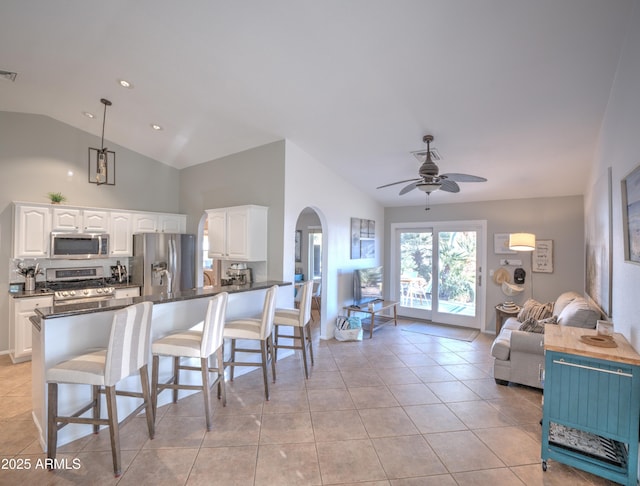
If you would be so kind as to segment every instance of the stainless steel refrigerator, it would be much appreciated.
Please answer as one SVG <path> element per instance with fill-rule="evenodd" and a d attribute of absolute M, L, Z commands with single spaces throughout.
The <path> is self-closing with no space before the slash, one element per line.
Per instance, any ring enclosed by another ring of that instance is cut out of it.
<path fill-rule="evenodd" d="M 188 234 L 146 233 L 144 234 L 135 234 L 133 242 L 133 256 L 130 261 L 129 270 L 132 284 L 141 285 L 141 295 L 147 295 L 165 293 L 173 293 L 183 290 L 191 289 L 196 287 L 196 274 L 195 235 Z"/>

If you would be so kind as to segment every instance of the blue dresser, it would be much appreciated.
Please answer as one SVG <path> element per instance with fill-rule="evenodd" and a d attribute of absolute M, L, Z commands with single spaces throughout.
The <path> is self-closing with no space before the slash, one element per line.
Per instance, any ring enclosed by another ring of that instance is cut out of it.
<path fill-rule="evenodd" d="M 551 459 L 592 473 L 619 483 L 637 486 L 638 446 L 640 419 L 640 357 L 621 334 L 613 335 L 617 347 L 609 348 L 590 345 L 580 340 L 583 335 L 596 335 L 596 331 L 557 325 L 545 325 L 545 373 L 542 436 L 542 468 L 547 471 L 547 460 Z"/>

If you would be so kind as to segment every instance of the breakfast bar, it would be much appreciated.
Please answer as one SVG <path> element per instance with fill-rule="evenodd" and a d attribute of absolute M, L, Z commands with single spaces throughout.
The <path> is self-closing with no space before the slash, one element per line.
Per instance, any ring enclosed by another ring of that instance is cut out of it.
<path fill-rule="evenodd" d="M 275 281 L 266 281 L 247 284 L 200 288 L 173 293 L 116 299 L 71 305 L 37 308 L 35 316 L 31 318 L 32 326 L 32 384 L 33 418 L 38 431 L 41 445 L 46 451 L 47 423 L 47 398 L 45 376 L 46 370 L 60 362 L 84 353 L 93 348 L 105 348 L 108 343 L 114 311 L 144 301 L 154 303 L 151 334 L 152 341 L 176 331 L 190 328 L 202 322 L 209 298 L 221 292 L 229 292 L 227 320 L 261 312 L 267 289 L 274 285 L 279 287 L 277 306 L 286 308 L 293 299 L 293 288 L 289 282 Z M 91 392 L 90 387 L 66 384 L 60 384 L 58 406 L 61 413 L 66 413 L 77 409 L 90 400 Z M 91 427 L 70 423 L 58 432 L 58 444 L 63 445 L 91 433 Z M 137 407 L 136 399 L 118 397 L 119 416 L 125 417 Z M 121 381 L 119 389 L 137 391 L 140 385 L 136 375 Z M 168 379 L 171 375 L 171 367 L 168 360 L 160 369 L 160 379 Z M 160 394 L 158 405 L 163 405 L 171 399 L 170 394 Z M 180 398 L 194 392 L 181 391 Z"/>

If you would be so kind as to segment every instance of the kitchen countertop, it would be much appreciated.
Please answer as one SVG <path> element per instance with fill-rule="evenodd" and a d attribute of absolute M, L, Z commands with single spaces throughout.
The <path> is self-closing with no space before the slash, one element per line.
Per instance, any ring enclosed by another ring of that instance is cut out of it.
<path fill-rule="evenodd" d="M 34 310 L 37 316 L 44 319 L 49 319 L 101 312 L 107 310 L 114 310 L 142 302 L 151 302 L 155 304 L 159 304 L 211 297 L 222 292 L 235 293 L 265 289 L 274 285 L 281 286 L 291 285 L 291 282 L 277 281 L 263 281 L 250 284 L 206 287 L 202 287 L 168 294 L 166 293 L 120 299 L 114 299 L 40 308 Z M 48 294 L 36 291 L 28 293 L 30 297 Z"/>

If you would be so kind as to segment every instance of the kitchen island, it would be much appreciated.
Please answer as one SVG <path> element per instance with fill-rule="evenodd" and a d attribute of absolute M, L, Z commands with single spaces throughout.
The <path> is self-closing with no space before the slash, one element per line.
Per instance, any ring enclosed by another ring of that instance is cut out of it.
<path fill-rule="evenodd" d="M 202 322 L 205 314 L 208 298 L 222 292 L 229 292 L 227 319 L 261 313 L 267 289 L 274 285 L 279 287 L 277 307 L 291 307 L 293 300 L 293 287 L 290 282 L 274 281 L 264 281 L 250 284 L 200 288 L 173 293 L 116 299 L 70 305 L 39 308 L 32 319 L 32 413 L 42 447 L 46 452 L 47 422 L 47 385 L 44 377 L 47 369 L 74 356 L 84 353 L 93 348 L 105 348 L 108 344 L 112 320 L 115 311 L 130 305 L 146 301 L 154 303 L 151 336 L 152 341 L 176 331 L 190 328 Z M 75 411 L 91 400 L 91 386 L 60 384 L 58 410 L 63 414 Z M 59 430 L 58 445 L 63 445 L 91 433 L 92 427 L 75 424 L 70 424 Z M 118 397 L 118 416 L 122 420 L 138 406 L 139 400 L 126 397 Z M 139 391 L 139 378 L 135 374 L 119 383 L 118 389 Z M 161 359 L 160 380 L 168 380 L 171 375 L 171 364 L 169 359 Z M 200 376 L 195 373 L 183 373 L 180 381 L 187 383 L 192 377 L 196 384 Z M 159 407 L 171 401 L 171 393 L 159 394 Z M 180 391 L 180 398 L 194 392 Z"/>

